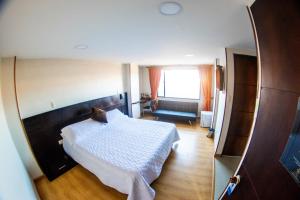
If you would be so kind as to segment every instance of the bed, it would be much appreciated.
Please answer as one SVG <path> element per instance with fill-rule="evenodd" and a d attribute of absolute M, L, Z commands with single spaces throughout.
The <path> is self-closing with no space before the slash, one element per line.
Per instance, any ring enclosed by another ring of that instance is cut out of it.
<path fill-rule="evenodd" d="M 108 123 L 100 123 L 91 119 L 88 119 L 78 123 L 70 125 L 62 129 L 63 145 L 65 152 L 73 158 L 77 162 L 85 168 L 97 176 L 104 184 L 114 188 L 122 193 L 128 194 L 128 200 L 153 200 L 155 196 L 155 192 L 150 185 L 153 181 L 159 177 L 162 167 L 170 152 L 174 143 L 180 139 L 176 128 L 174 124 L 147 120 L 135 119 L 129 118 L 116 109 L 111 111 L 107 112 L 107 119 Z"/>

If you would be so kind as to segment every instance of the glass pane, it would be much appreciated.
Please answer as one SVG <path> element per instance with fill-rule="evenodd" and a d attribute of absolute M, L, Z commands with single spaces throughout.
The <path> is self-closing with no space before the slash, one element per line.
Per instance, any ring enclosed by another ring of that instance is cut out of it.
<path fill-rule="evenodd" d="M 282 155 L 280 160 L 283 165 L 298 184 L 300 184 L 300 100 L 299 98 L 297 110 L 296 117 L 292 131 L 290 135 L 284 151 Z"/>
<path fill-rule="evenodd" d="M 194 69 L 196 70 L 165 70 L 165 96 L 168 97 L 186 98 L 195 99 L 199 99 L 200 89 L 200 83 L 198 70 Z"/>

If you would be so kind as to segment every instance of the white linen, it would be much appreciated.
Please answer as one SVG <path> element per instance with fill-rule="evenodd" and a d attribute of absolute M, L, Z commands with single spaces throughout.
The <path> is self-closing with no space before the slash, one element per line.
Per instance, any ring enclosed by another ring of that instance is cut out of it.
<path fill-rule="evenodd" d="M 128 200 L 153 200 L 155 196 L 155 192 L 149 185 L 160 175 L 163 164 L 167 158 L 171 150 L 173 143 L 180 139 L 175 125 L 169 123 L 128 118 L 129 117 L 120 117 L 104 126 L 100 126 L 94 130 L 87 126 L 83 123 L 79 124 L 80 131 L 84 133 L 84 137 L 76 141 L 72 144 L 66 139 L 63 140 L 63 146 L 65 150 L 74 160 L 93 173 L 105 184 L 118 190 L 123 193 L 128 194 Z M 95 121 L 89 123 L 99 123 Z"/>
<path fill-rule="evenodd" d="M 113 122 L 113 121 L 118 119 L 121 118 L 126 117 L 124 114 L 117 109 L 113 109 L 113 110 L 106 112 L 106 116 L 108 123 Z"/>
<path fill-rule="evenodd" d="M 88 133 L 93 132 L 98 132 L 99 128 L 100 130 L 103 125 L 104 127 L 104 123 L 99 123 L 101 122 L 95 123 L 95 121 L 91 119 L 88 119 L 83 121 L 69 125 L 65 127 L 61 130 L 61 136 L 62 136 L 64 140 L 68 140 L 69 144 L 73 145 L 73 143 L 75 143 L 79 140 L 87 136 L 90 135 L 85 132 L 85 127 L 89 127 L 89 129 Z"/>

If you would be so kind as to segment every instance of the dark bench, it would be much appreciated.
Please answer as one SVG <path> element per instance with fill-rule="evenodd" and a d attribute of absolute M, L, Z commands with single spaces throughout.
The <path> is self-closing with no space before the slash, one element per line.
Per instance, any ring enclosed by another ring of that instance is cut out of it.
<path fill-rule="evenodd" d="M 196 102 L 184 102 L 178 101 L 162 100 L 158 100 L 158 105 L 156 110 L 152 112 L 154 116 L 158 118 L 161 117 L 184 120 L 188 121 L 190 123 L 196 121 L 197 117 L 198 109 L 198 103 Z"/>

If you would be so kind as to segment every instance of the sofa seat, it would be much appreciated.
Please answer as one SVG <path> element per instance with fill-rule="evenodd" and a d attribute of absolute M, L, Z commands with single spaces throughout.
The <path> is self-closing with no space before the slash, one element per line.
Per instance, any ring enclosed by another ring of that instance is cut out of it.
<path fill-rule="evenodd" d="M 196 121 L 197 115 L 196 113 L 190 112 L 177 111 L 161 109 L 157 109 L 157 110 L 153 112 L 153 115 L 157 117 L 169 117 L 183 119 L 185 120 Z"/>

